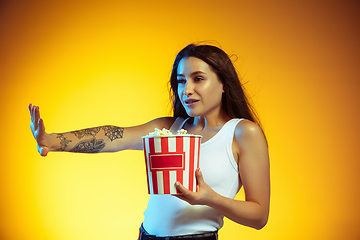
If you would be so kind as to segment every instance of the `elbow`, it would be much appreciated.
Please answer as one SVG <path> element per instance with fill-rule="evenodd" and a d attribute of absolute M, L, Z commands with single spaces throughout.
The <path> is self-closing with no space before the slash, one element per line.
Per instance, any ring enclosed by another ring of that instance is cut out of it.
<path fill-rule="evenodd" d="M 252 227 L 257 230 L 262 230 L 260 229 L 264 228 L 268 221 L 268 216 L 267 216 L 265 217 L 264 217 L 260 219 L 257 220 Z"/>
<path fill-rule="evenodd" d="M 260 230 L 265 227 L 268 221 L 269 213 L 269 208 L 266 208 L 266 211 L 264 208 L 263 210 L 258 212 L 258 213 L 254 219 L 256 221 L 252 222 L 254 223 L 253 228 L 257 230 Z"/>
<path fill-rule="evenodd" d="M 266 223 L 267 225 L 267 221 L 268 220 L 264 221 L 260 223 L 259 223 L 254 227 L 256 230 L 260 230 L 265 227 Z"/>
<path fill-rule="evenodd" d="M 246 226 L 257 230 L 262 230 L 260 229 L 264 228 L 268 221 L 268 217 L 267 216 L 265 217 L 254 219 L 251 220 L 246 223 L 242 223 L 238 222 L 239 223 Z"/>

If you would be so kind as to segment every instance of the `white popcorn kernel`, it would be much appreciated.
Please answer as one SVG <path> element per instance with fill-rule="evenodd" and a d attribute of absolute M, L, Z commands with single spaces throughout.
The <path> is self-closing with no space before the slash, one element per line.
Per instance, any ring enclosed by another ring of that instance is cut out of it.
<path fill-rule="evenodd" d="M 148 137 L 149 136 L 168 136 L 173 135 L 168 129 L 164 128 L 161 130 L 157 128 L 156 129 L 155 127 L 154 132 L 149 133 Z M 187 131 L 188 130 L 183 129 L 177 130 L 176 136 L 177 135 L 191 135 L 193 134 L 188 134 Z"/>
<path fill-rule="evenodd" d="M 183 135 L 187 134 L 187 130 L 181 129 L 182 130 L 177 130 L 177 134 L 182 135 Z"/>

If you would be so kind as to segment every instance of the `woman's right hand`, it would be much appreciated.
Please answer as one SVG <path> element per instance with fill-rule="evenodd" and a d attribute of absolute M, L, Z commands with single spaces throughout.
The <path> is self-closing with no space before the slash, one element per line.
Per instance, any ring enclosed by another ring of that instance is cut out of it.
<path fill-rule="evenodd" d="M 31 117 L 31 121 L 30 125 L 32 133 L 34 137 L 37 142 L 37 149 L 41 156 L 47 156 L 48 152 L 49 152 L 52 146 L 52 139 L 50 135 L 45 132 L 45 128 L 43 120 L 40 117 L 40 113 L 39 108 L 38 106 L 34 106 L 31 104 L 28 105 Z"/>

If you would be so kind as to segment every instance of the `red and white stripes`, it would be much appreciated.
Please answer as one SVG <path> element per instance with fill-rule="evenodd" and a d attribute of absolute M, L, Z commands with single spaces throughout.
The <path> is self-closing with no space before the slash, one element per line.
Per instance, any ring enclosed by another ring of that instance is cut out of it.
<path fill-rule="evenodd" d="M 180 193 L 175 186 L 175 182 L 178 181 L 184 185 L 188 189 L 192 191 L 196 191 L 196 186 L 195 171 L 199 165 L 199 156 L 200 152 L 201 136 L 193 135 L 195 136 L 149 136 L 143 137 L 144 151 L 145 155 L 148 186 L 148 194 L 176 194 Z"/>

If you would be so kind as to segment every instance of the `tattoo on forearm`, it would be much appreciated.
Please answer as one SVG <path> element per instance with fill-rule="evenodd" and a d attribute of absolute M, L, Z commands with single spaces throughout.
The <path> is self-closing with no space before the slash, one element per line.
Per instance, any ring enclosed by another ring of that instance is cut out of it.
<path fill-rule="evenodd" d="M 85 129 L 71 132 L 73 134 L 80 139 L 84 137 L 85 136 L 89 136 L 96 137 L 96 136 L 102 128 L 103 129 L 106 137 L 107 136 L 111 141 L 118 139 L 123 138 L 124 130 L 125 129 L 121 127 L 111 126 L 101 126 L 103 127 L 98 127 Z"/>
<path fill-rule="evenodd" d="M 124 128 L 113 126 L 103 126 L 102 128 L 104 131 L 106 136 L 112 141 L 116 139 L 123 138 Z"/>
<path fill-rule="evenodd" d="M 66 148 L 69 143 L 73 141 L 71 140 L 67 140 L 67 138 L 62 135 L 64 134 L 57 134 L 57 138 L 61 139 L 60 140 L 60 145 L 62 146 L 58 149 L 56 150 L 59 151 L 65 151 Z"/>
<path fill-rule="evenodd" d="M 87 135 L 89 135 L 95 137 L 97 133 L 101 130 L 101 127 L 94 127 L 96 128 L 92 128 L 80 130 L 71 132 L 72 133 L 77 137 L 80 139 Z"/>
<path fill-rule="evenodd" d="M 92 138 L 94 139 L 90 139 L 81 141 L 78 143 L 76 145 L 70 152 L 87 153 L 95 153 L 99 152 L 105 147 L 105 143 L 103 139 L 98 139 Z"/>

